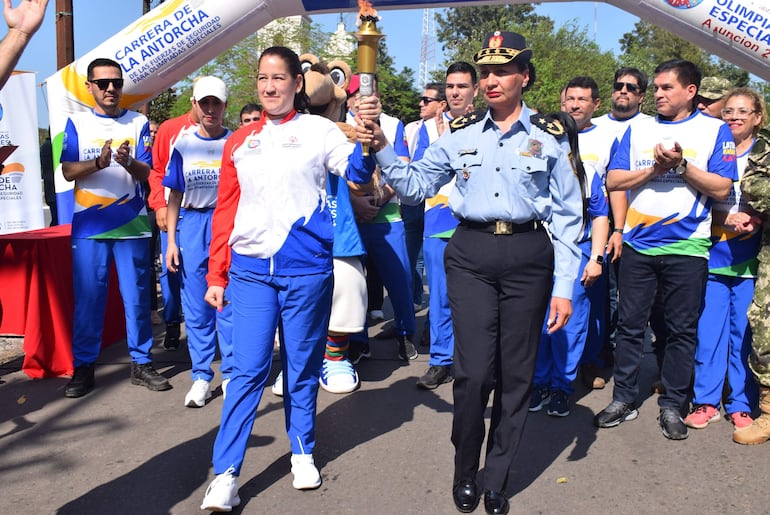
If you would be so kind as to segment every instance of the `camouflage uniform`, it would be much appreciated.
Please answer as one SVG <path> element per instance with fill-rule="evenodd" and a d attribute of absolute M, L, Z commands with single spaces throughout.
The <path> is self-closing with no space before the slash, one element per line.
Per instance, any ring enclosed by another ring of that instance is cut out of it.
<path fill-rule="evenodd" d="M 741 188 L 750 206 L 760 213 L 763 218 L 762 243 L 758 257 L 759 261 L 758 275 L 753 300 L 748 312 L 749 321 L 753 333 L 752 352 L 748 363 L 759 384 L 759 407 L 761 414 L 750 426 L 735 429 L 732 440 L 741 444 L 760 444 L 770 440 L 770 124 L 761 130 L 753 146 L 745 173 L 741 181 Z"/>
<path fill-rule="evenodd" d="M 753 335 L 752 350 L 749 364 L 760 386 L 770 387 L 770 124 L 761 130 L 752 149 L 747 167 L 741 182 L 741 188 L 750 206 L 761 214 L 764 219 L 761 248 L 758 256 L 759 264 L 758 275 L 752 304 L 749 309 L 748 316 Z"/>

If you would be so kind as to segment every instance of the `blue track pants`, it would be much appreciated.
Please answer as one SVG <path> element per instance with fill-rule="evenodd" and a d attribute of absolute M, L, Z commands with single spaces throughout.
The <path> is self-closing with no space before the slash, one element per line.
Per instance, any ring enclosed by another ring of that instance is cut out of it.
<path fill-rule="evenodd" d="M 595 289 L 603 292 L 605 288 L 600 279 L 587 290 L 580 282 L 584 269 L 589 260 L 591 241 L 579 244 L 581 251 L 581 261 L 580 266 L 573 290 L 572 305 L 573 311 L 572 315 L 564 328 L 552 334 L 548 334 L 545 322 L 539 345 L 533 384 L 537 386 L 545 386 L 555 390 L 560 390 L 569 395 L 575 392 L 572 384 L 576 377 L 578 366 L 585 346 L 590 324 L 595 322 L 592 320 L 590 291 Z M 545 321 L 549 315 L 547 311 Z"/>
<path fill-rule="evenodd" d="M 404 226 L 401 221 L 386 223 L 374 223 L 358 224 L 360 234 L 368 255 L 372 258 L 389 297 L 394 311 L 394 330 L 401 335 L 413 335 L 415 331 L 415 317 L 412 292 L 412 277 L 405 239 Z"/>
<path fill-rule="evenodd" d="M 214 375 L 211 364 L 215 356 L 217 341 L 222 359 L 220 369 L 223 379 L 229 377 L 232 366 L 232 339 L 231 304 L 226 305 L 220 313 L 203 300 L 208 287 L 206 277 L 208 270 L 209 248 L 211 240 L 211 221 L 214 208 L 206 210 L 185 210 L 179 223 L 178 240 L 180 252 L 180 263 L 179 272 L 169 274 L 181 276 L 181 297 L 185 318 L 185 326 L 192 366 L 191 374 L 193 381 L 199 379 L 211 381 Z"/>
<path fill-rule="evenodd" d="M 751 412 L 757 404 L 758 393 L 756 384 L 748 368 L 748 358 L 751 348 L 752 336 L 747 316 L 747 312 L 753 297 L 755 279 L 709 274 L 706 286 L 704 305 L 698 324 L 698 342 L 695 349 L 694 390 L 693 404 L 709 404 L 717 407 L 721 404 L 725 379 L 728 385 L 725 400 L 725 410 L 728 414 L 738 412 Z"/>
<path fill-rule="evenodd" d="M 110 264 L 114 260 L 125 311 L 127 342 L 131 361 L 138 364 L 150 363 L 153 338 L 150 316 L 150 274 L 151 258 L 148 238 L 124 239 L 90 239 L 72 238 L 74 308 L 73 329 L 73 366 L 95 363 L 101 347 L 107 299 L 107 292 Z"/>
<path fill-rule="evenodd" d="M 168 234 L 164 231 L 160 231 L 161 251 L 161 273 L 159 277 L 163 307 L 163 317 L 166 324 L 177 324 L 181 323 L 182 317 L 180 276 L 169 272 L 166 267 L 165 254 L 168 247 Z M 177 241 L 179 241 L 179 237 L 177 232 Z"/>
<path fill-rule="evenodd" d="M 423 251 L 429 287 L 430 359 L 428 364 L 433 365 L 449 366 L 453 364 L 454 342 L 454 336 L 444 263 L 444 253 L 447 246 L 447 239 L 428 237 L 423 241 Z"/>
<path fill-rule="evenodd" d="M 292 277 L 267 276 L 250 272 L 239 264 L 238 256 L 234 255 L 230 270 L 230 281 L 228 292 L 233 310 L 233 364 L 231 378 L 223 405 L 220 427 L 214 446 L 213 455 L 214 474 L 221 474 L 231 467 L 239 474 L 258 407 L 271 367 L 274 338 L 279 316 L 282 321 L 283 337 L 281 352 L 284 387 L 283 398 L 287 431 L 292 454 L 312 454 L 315 443 L 314 430 L 318 384 L 325 348 L 333 285 L 332 272 Z"/>

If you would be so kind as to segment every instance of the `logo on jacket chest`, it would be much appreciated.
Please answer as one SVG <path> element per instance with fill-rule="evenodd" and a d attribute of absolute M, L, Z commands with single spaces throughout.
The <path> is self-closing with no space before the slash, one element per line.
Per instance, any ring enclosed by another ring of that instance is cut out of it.
<path fill-rule="evenodd" d="M 284 148 L 297 148 L 301 147 L 301 145 L 297 137 L 293 135 L 289 135 L 284 141 L 281 146 Z"/>

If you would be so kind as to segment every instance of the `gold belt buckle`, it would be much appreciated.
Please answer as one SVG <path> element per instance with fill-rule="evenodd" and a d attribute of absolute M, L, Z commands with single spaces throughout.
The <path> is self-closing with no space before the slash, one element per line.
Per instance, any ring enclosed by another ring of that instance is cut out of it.
<path fill-rule="evenodd" d="M 502 221 L 495 221 L 496 224 L 494 234 L 497 235 L 508 235 L 512 234 L 512 226 L 513 226 L 512 222 Z"/>

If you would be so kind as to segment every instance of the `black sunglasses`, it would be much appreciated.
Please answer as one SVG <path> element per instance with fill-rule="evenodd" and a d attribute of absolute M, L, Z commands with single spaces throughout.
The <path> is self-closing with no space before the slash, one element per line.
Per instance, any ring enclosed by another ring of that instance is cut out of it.
<path fill-rule="evenodd" d="M 425 96 L 421 96 L 419 100 L 419 102 L 423 103 L 428 104 L 432 102 L 436 102 L 440 101 L 440 99 L 433 97 Z"/>
<path fill-rule="evenodd" d="M 111 82 L 116 89 L 122 89 L 124 84 L 124 79 L 120 78 L 113 78 L 111 79 L 101 79 L 89 80 L 88 82 L 97 85 L 98 89 L 103 91 L 107 89 Z"/>
<path fill-rule="evenodd" d="M 613 86 L 613 90 L 617 92 L 621 91 L 625 86 L 629 93 L 637 93 L 641 90 L 637 84 L 625 82 L 621 82 L 617 81 L 619 82 L 614 82 Z"/>

